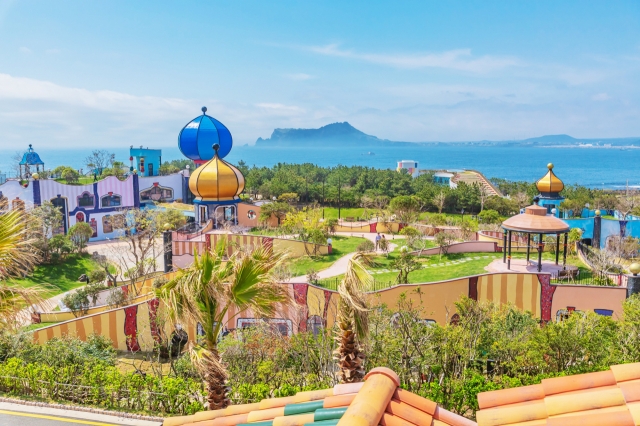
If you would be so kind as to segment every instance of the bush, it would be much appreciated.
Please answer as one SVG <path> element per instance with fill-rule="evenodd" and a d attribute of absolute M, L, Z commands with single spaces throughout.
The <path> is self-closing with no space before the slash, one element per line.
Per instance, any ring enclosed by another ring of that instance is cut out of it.
<path fill-rule="evenodd" d="M 169 279 L 164 276 L 160 276 L 160 277 L 154 279 L 153 284 L 152 283 L 153 288 L 158 289 L 160 288 L 169 282 Z"/>
<path fill-rule="evenodd" d="M 500 215 L 497 211 L 489 209 L 484 210 L 478 214 L 478 221 L 482 223 L 491 224 L 498 224 L 502 222 L 501 216 Z"/>
<path fill-rule="evenodd" d="M 79 222 L 72 226 L 69 230 L 69 237 L 71 241 L 72 241 L 78 252 L 80 252 L 85 248 L 87 243 L 93 234 L 93 229 L 88 223 L 84 222 Z"/>
<path fill-rule="evenodd" d="M 105 281 L 106 279 L 106 272 L 102 269 L 96 269 L 89 272 L 88 275 L 90 282 L 95 283 L 101 283 Z"/>
<path fill-rule="evenodd" d="M 366 240 L 362 242 L 357 246 L 357 252 L 373 252 L 375 249 L 375 245 L 372 241 L 368 240 Z"/>
<path fill-rule="evenodd" d="M 62 300 L 64 304 L 72 313 L 76 318 L 86 315 L 87 312 L 90 306 L 89 296 L 86 290 L 81 288 L 81 289 L 72 292 L 64 296 Z"/>

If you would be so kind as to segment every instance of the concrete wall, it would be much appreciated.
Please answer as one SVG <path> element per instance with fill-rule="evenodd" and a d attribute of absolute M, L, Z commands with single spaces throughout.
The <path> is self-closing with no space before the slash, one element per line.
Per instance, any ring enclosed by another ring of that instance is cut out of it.
<path fill-rule="evenodd" d="M 242 226 L 251 227 L 249 228 L 257 227 L 259 224 L 260 207 L 251 204 L 240 202 L 237 206 L 238 224 Z"/>
<path fill-rule="evenodd" d="M 569 308 L 579 311 L 593 311 L 619 319 L 622 314 L 622 305 L 626 296 L 626 289 L 617 287 L 605 287 L 566 285 L 550 285 L 550 276 L 546 274 L 530 274 L 509 273 L 505 274 L 487 274 L 434 283 L 418 284 L 396 286 L 369 294 L 371 305 L 383 304 L 393 311 L 398 310 L 398 302 L 402 294 L 417 307 L 421 308 L 424 319 L 443 324 L 450 322 L 456 314 L 455 302 L 466 296 L 478 301 L 512 305 L 520 309 L 531 312 L 534 317 L 544 322 L 554 320 Z M 84 339 L 92 333 L 97 333 L 111 339 L 118 350 L 150 350 L 162 330 L 169 336 L 174 326 L 164 317 L 161 304 L 150 295 L 148 299 L 124 308 L 111 310 L 64 322 L 35 331 L 33 337 L 35 342 L 43 343 L 52 338 L 68 334 Z M 337 292 L 307 284 L 286 284 L 294 304 L 279 307 L 274 318 L 266 320 L 286 334 L 306 330 L 310 322 L 322 323 L 331 328 L 336 320 L 336 309 L 339 297 Z M 250 311 L 237 312 L 231 306 L 224 320 L 225 327 L 229 329 L 241 328 L 263 319 L 256 319 Z M 195 338 L 196 327 L 191 324 L 183 325 L 191 340 Z M 162 319 L 156 327 L 155 317 Z"/>

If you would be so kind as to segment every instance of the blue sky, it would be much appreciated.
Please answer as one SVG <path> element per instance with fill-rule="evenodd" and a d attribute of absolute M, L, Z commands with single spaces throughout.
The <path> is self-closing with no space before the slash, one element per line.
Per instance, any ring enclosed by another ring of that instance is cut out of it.
<path fill-rule="evenodd" d="M 315 127 L 345 120 L 369 134 L 393 140 L 422 141 L 501 140 L 562 133 L 592 138 L 640 136 L 640 1 L 403 1 L 399 2 L 343 1 L 144 1 L 0 1 L 0 148 L 19 148 L 29 143 L 51 147 L 152 145 L 173 146 L 180 128 L 199 113 L 201 105 L 230 128 L 236 144 L 253 143 L 257 137 L 268 137 L 275 127 Z"/>

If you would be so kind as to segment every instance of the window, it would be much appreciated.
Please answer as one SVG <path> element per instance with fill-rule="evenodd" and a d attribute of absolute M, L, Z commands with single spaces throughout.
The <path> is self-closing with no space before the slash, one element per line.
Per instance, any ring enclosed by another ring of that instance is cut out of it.
<path fill-rule="evenodd" d="M 245 318 L 241 318 L 237 320 L 237 328 L 242 329 L 251 327 L 257 324 L 261 323 L 269 325 L 271 329 L 275 332 L 277 332 L 283 336 L 291 336 L 292 332 L 292 323 L 290 320 L 280 319 L 265 319 Z"/>
<path fill-rule="evenodd" d="M 88 207 L 93 208 L 95 203 L 94 202 L 94 196 L 87 192 L 83 192 L 81 196 L 78 197 L 78 206 L 83 207 Z"/>
<path fill-rule="evenodd" d="M 111 217 L 110 215 L 106 215 L 102 217 L 103 233 L 112 233 L 113 231 L 113 227 L 111 221 Z"/>
<path fill-rule="evenodd" d="M 318 334 L 319 334 L 324 326 L 324 321 L 321 317 L 317 315 L 313 315 L 307 319 L 307 331 L 311 331 L 316 338 Z"/>
<path fill-rule="evenodd" d="M 147 201 L 164 201 L 173 199 L 173 189 L 164 187 L 157 186 L 153 186 L 140 192 L 140 199 L 142 202 Z"/>
<path fill-rule="evenodd" d="M 101 207 L 116 207 L 121 205 L 121 196 L 117 195 L 110 194 L 101 198 Z"/>
<path fill-rule="evenodd" d="M 253 210 L 249 210 L 247 214 L 248 219 L 252 220 L 256 219 L 257 215 L 255 211 Z"/>

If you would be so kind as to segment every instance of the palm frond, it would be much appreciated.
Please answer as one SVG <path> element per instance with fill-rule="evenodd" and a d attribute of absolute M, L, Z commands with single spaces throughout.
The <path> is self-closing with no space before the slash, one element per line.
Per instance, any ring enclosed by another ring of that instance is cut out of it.
<path fill-rule="evenodd" d="M 0 215 L 0 281 L 13 276 L 22 276 L 29 272 L 39 260 L 39 255 L 34 246 L 36 240 L 29 235 L 26 213 L 20 210 L 15 210 Z"/>
<path fill-rule="evenodd" d="M 349 261 L 345 276 L 337 288 L 341 298 L 341 302 L 338 307 L 338 313 L 342 320 L 351 323 L 358 340 L 365 340 L 368 333 L 368 318 L 369 310 L 366 293 L 371 288 L 373 283 L 373 279 L 366 269 L 366 265 L 370 264 L 371 260 L 371 256 L 361 253 L 356 253 Z"/>

